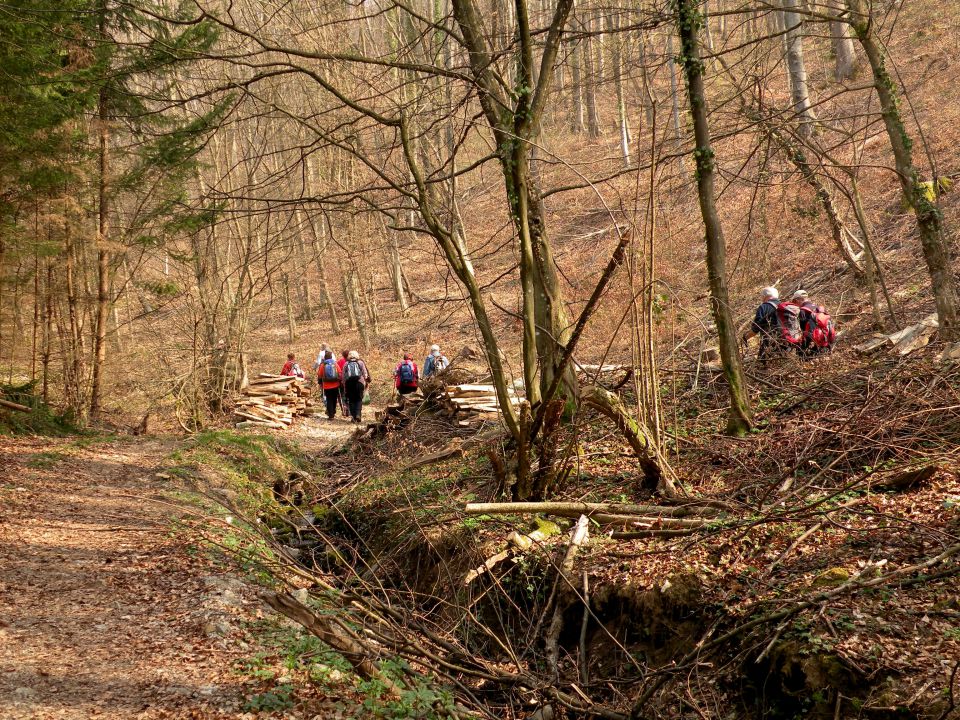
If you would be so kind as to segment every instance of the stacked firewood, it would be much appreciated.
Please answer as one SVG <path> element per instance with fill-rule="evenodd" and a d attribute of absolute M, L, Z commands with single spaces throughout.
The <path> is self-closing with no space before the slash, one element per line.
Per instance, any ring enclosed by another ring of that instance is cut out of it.
<path fill-rule="evenodd" d="M 456 417 L 459 427 L 469 427 L 477 424 L 485 420 L 498 420 L 501 414 L 501 410 L 494 386 L 489 384 L 462 384 L 445 386 L 445 390 L 439 400 L 449 415 Z M 510 402 L 514 405 L 519 405 L 521 401 L 513 389 L 509 387 Z"/>
<path fill-rule="evenodd" d="M 283 429 L 292 425 L 294 417 L 312 414 L 313 402 L 311 398 L 311 390 L 301 378 L 264 373 L 260 373 L 258 377 L 252 381 L 241 391 L 242 395 L 235 403 L 234 413 L 238 420 L 236 428 L 260 428 Z"/>

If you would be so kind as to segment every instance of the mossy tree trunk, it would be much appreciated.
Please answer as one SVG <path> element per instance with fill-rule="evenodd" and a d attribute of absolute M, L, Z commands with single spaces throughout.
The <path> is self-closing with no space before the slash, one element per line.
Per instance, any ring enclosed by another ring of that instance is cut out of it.
<path fill-rule="evenodd" d="M 743 434 L 752 427 L 752 417 L 747 387 L 737 343 L 736 330 L 730 311 L 726 279 L 726 254 L 725 241 L 715 199 L 715 158 L 710 139 L 707 104 L 704 85 L 704 68 L 700 53 L 699 35 L 703 22 L 695 0 L 676 0 L 676 23 L 681 45 L 681 60 L 687 84 L 689 103 L 694 128 L 696 172 L 699 201 L 706 237 L 707 265 L 712 311 L 717 330 L 723 370 L 728 383 L 731 406 L 728 419 L 728 433 Z"/>
<path fill-rule="evenodd" d="M 943 234 L 942 215 L 936 203 L 936 177 L 926 186 L 921 180 L 912 158 L 913 141 L 908 133 L 901 114 L 898 88 L 886 67 L 885 50 L 874 34 L 872 17 L 862 0 L 847 0 L 855 35 L 863 48 L 871 68 L 885 126 L 893 153 L 904 202 L 915 215 L 923 253 L 930 277 L 937 310 L 940 336 L 945 340 L 954 341 L 960 339 L 960 308 L 949 246 Z"/>

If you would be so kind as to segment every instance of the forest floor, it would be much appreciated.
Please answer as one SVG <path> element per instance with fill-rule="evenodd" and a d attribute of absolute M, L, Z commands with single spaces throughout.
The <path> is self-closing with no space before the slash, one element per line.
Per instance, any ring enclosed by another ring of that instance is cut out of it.
<path fill-rule="evenodd" d="M 189 526 L 192 508 L 180 502 L 168 476 L 160 471 L 178 443 L 173 440 L 83 436 L 71 438 L 4 438 L 0 446 L 0 497 L 3 508 L 0 524 L 0 716 L 12 719 L 121 718 L 191 718 L 252 717 L 259 708 L 249 673 L 240 672 L 259 651 L 256 624 L 263 622 L 263 609 L 250 587 L 200 549 L 192 532 L 177 531 Z M 354 427 L 340 419 L 326 426 L 324 419 L 305 423 L 303 437 L 315 446 L 347 436 Z"/>

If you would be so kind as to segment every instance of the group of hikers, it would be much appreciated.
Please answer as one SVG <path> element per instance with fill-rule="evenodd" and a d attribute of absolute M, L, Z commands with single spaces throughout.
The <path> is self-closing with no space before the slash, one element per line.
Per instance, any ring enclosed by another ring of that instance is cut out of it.
<path fill-rule="evenodd" d="M 332 420 L 336 417 L 338 406 L 344 416 L 350 416 L 352 423 L 360 423 L 363 405 L 369 401 L 368 391 L 372 378 L 366 364 L 356 350 L 343 350 L 338 358 L 330 347 L 324 343 L 313 365 L 318 385 L 322 389 L 327 418 Z M 449 367 L 449 361 L 438 345 L 433 345 L 423 364 L 423 375 L 408 351 L 395 368 L 393 375 L 395 388 L 399 394 L 405 395 L 416 391 L 421 380 Z M 294 353 L 289 353 L 286 362 L 281 371 L 281 375 L 305 378 L 305 374 L 297 361 Z"/>
<path fill-rule="evenodd" d="M 836 332 L 831 318 L 823 306 L 812 301 L 805 290 L 796 290 L 788 301 L 781 301 L 777 288 L 770 286 L 761 291 L 762 301 L 749 328 L 742 336 L 743 343 L 756 336 L 760 337 L 758 356 L 761 361 L 780 355 L 795 353 L 802 358 L 809 358 L 831 350 L 836 339 Z"/>

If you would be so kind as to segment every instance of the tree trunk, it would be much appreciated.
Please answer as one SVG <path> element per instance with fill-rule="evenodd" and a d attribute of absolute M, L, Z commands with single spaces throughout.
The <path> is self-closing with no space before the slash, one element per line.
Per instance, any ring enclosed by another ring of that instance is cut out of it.
<path fill-rule="evenodd" d="M 901 115 L 897 86 L 887 70 L 884 50 L 873 34 L 873 22 L 862 0 L 847 0 L 855 33 L 864 50 L 872 70 L 885 126 L 894 156 L 896 168 L 905 204 L 914 211 L 924 257 L 930 276 L 938 315 L 939 335 L 946 341 L 960 340 L 960 310 L 950 250 L 943 233 L 941 212 L 937 205 L 936 191 L 937 179 L 932 177 L 929 189 L 925 187 L 913 162 L 912 153 L 913 140 L 908 134 Z"/>
<path fill-rule="evenodd" d="M 300 317 L 309 322 L 313 320 L 313 294 L 309 271 L 309 256 L 307 252 L 303 226 L 304 218 L 303 213 L 299 208 L 296 212 L 297 225 L 296 238 L 297 258 L 296 262 L 301 268 L 298 279 L 299 295 L 301 306 Z"/>
<path fill-rule="evenodd" d="M 588 33 L 581 43 L 583 54 L 586 119 L 588 136 L 595 139 L 600 136 L 601 128 L 597 100 L 597 89 L 599 80 L 594 47 L 594 38 L 589 34 L 591 29 L 589 20 L 581 23 L 581 29 Z"/>
<path fill-rule="evenodd" d="M 362 347 L 367 350 L 370 346 L 370 340 L 367 322 L 365 317 L 365 313 L 361 303 L 359 286 L 358 271 L 354 268 L 350 268 L 347 273 L 345 280 L 348 293 L 348 305 L 351 307 L 354 320 L 360 336 Z"/>
<path fill-rule="evenodd" d="M 571 131 L 575 134 L 582 134 L 586 132 L 585 115 L 586 117 L 583 79 L 581 70 L 582 42 L 578 41 L 573 41 L 570 54 L 571 78 Z"/>
<path fill-rule="evenodd" d="M 617 396 L 596 385 L 591 385 L 584 388 L 581 396 L 583 403 L 594 408 L 613 421 L 633 450 L 644 476 L 644 486 L 671 497 L 676 495 L 676 489 L 671 480 L 665 476 L 656 457 L 656 444 L 647 434 L 642 425 L 633 418 Z"/>
<path fill-rule="evenodd" d="M 40 287 L 40 273 L 39 254 L 35 245 L 34 252 L 33 293 L 32 335 L 31 350 L 31 381 L 35 382 L 37 378 L 37 372 L 39 341 L 41 322 L 41 315 L 40 304 L 41 300 Z M 39 242 L 39 233 L 35 233 L 36 242 Z"/>
<path fill-rule="evenodd" d="M 812 135 L 816 119 L 810 100 L 803 51 L 803 22 L 798 12 L 799 0 L 781 0 L 786 28 L 785 36 L 787 65 L 789 75 L 794 114 L 798 122 L 798 132 L 800 136 L 806 138 Z"/>
<path fill-rule="evenodd" d="M 397 240 L 396 233 L 388 230 L 388 236 L 389 263 L 390 273 L 390 277 L 394 295 L 394 299 L 398 302 L 402 316 L 406 314 L 409 308 L 409 303 L 404 284 L 404 279 L 402 263 Z"/>
<path fill-rule="evenodd" d="M 715 200 L 714 178 L 715 174 L 715 158 L 711 145 L 708 121 L 708 114 L 698 33 L 702 21 L 695 0 L 678 0 L 677 26 L 681 44 L 683 67 L 687 83 L 690 108 L 694 126 L 697 185 L 701 212 L 706 235 L 707 265 L 713 315 L 717 329 L 722 365 L 728 384 L 731 403 L 728 421 L 728 433 L 745 434 L 753 426 L 747 388 L 737 344 L 736 329 L 731 316 L 725 275 L 726 271 L 725 241 Z"/>
<path fill-rule="evenodd" d="M 811 165 L 806 156 L 805 152 L 769 121 L 761 120 L 758 113 L 748 110 L 751 119 L 762 124 L 770 136 L 800 173 L 803 178 L 814 191 L 817 199 L 827 217 L 835 244 L 841 257 L 853 273 L 855 278 L 859 280 L 865 279 L 865 268 L 861 263 L 856 249 L 848 242 L 851 235 L 845 226 L 831 194 Z"/>
<path fill-rule="evenodd" d="M 288 330 L 288 341 L 291 345 L 297 340 L 297 333 L 296 320 L 293 305 L 289 274 L 285 273 L 283 277 L 284 302 L 285 306 Z"/>
<path fill-rule="evenodd" d="M 622 40 L 617 31 L 619 27 L 619 17 L 610 12 L 606 19 L 607 29 L 611 36 L 611 70 L 613 74 L 617 105 L 621 155 L 624 165 L 629 167 L 631 156 L 631 139 L 625 102 L 622 62 Z"/>
<path fill-rule="evenodd" d="M 45 404 L 49 402 L 49 369 L 52 345 L 53 301 L 53 263 L 47 259 L 46 266 L 46 281 L 44 287 L 43 328 L 42 373 L 42 396 Z"/>
<path fill-rule="evenodd" d="M 670 32 L 667 37 L 667 63 L 670 83 L 671 101 L 671 115 L 675 138 L 677 145 L 682 144 L 683 136 L 679 107 L 679 93 L 676 66 L 674 55 L 673 36 Z"/>
<path fill-rule="evenodd" d="M 856 52 L 854 39 L 849 24 L 840 18 L 843 11 L 842 1 L 832 0 L 829 4 L 831 14 L 838 19 L 830 21 L 830 29 L 835 62 L 834 75 L 836 81 L 841 82 L 853 78 L 856 67 Z"/>
<path fill-rule="evenodd" d="M 108 118 L 105 94 L 106 90 L 101 90 L 98 111 L 99 168 L 98 187 L 97 275 L 97 298 L 93 360 L 91 378 L 90 403 L 90 416 L 95 419 L 100 415 L 102 408 L 102 379 L 106 355 L 106 346 L 107 324 L 110 300 L 109 295 L 109 255 L 107 246 L 109 233 L 109 202 L 107 185 L 109 168 L 108 147 Z"/>

